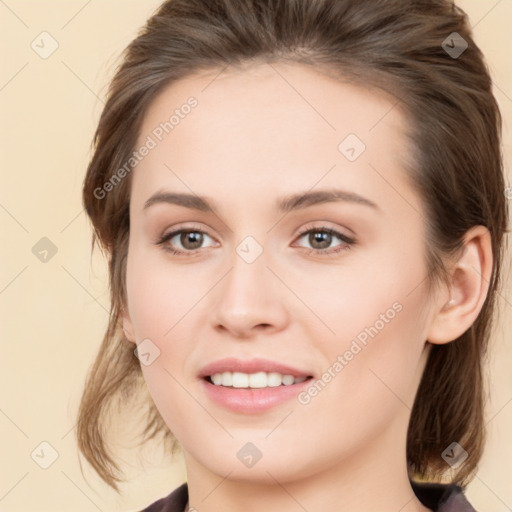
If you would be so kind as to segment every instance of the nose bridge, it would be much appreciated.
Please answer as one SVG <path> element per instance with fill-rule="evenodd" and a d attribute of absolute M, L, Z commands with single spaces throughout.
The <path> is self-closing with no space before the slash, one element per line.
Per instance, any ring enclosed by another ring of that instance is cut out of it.
<path fill-rule="evenodd" d="M 281 294 L 276 286 L 276 278 L 267 267 L 270 263 L 269 254 L 255 238 L 247 236 L 234 248 L 234 252 L 230 260 L 231 268 L 220 285 L 220 291 L 216 298 L 215 305 L 214 323 L 218 326 L 222 325 L 226 329 L 240 336 L 247 336 L 253 328 L 264 325 L 268 328 L 281 329 L 286 319 L 286 314 Z"/>

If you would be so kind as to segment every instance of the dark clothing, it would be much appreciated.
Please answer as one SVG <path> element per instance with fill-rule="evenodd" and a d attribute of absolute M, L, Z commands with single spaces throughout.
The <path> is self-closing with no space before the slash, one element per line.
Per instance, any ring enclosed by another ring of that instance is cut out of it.
<path fill-rule="evenodd" d="M 476 512 L 466 499 L 459 486 L 453 485 L 431 484 L 423 484 L 411 482 L 415 494 L 422 504 L 427 507 L 436 512 Z M 188 499 L 188 488 L 186 482 L 169 495 L 155 502 L 140 512 L 184 512 Z"/>
<path fill-rule="evenodd" d="M 422 484 L 411 482 L 413 490 L 417 497 L 423 505 L 437 512 L 476 512 L 467 500 L 464 495 L 461 488 L 455 485 L 429 484 Z"/>

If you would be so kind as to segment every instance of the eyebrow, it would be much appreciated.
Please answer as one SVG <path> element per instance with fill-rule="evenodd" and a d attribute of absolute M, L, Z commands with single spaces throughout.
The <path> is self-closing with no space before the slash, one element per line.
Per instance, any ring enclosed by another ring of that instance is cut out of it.
<path fill-rule="evenodd" d="M 276 203 L 276 209 L 281 212 L 285 213 L 306 208 L 315 205 L 330 202 L 346 202 L 366 206 L 376 210 L 380 210 L 379 206 L 370 200 L 353 192 L 335 189 L 327 189 L 329 190 L 310 191 L 295 194 L 278 199 Z M 145 202 L 144 211 L 156 204 L 172 204 L 201 211 L 214 213 L 213 202 L 207 198 L 193 194 L 183 193 L 177 193 L 165 191 L 159 191 L 154 194 Z"/>

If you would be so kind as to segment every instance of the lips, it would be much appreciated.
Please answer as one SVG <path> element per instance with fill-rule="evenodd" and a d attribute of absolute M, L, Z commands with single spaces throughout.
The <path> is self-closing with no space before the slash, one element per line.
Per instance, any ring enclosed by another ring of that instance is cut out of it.
<path fill-rule="evenodd" d="M 209 399 L 218 406 L 239 414 L 259 414 L 284 404 L 292 400 L 313 381 L 312 374 L 307 371 L 274 361 L 257 358 L 249 360 L 243 360 L 235 358 L 226 358 L 214 362 L 202 368 L 199 373 L 201 388 Z M 280 385 L 276 382 L 279 375 Z M 262 374 L 266 374 L 264 383 Z M 225 377 L 228 381 L 224 382 Z"/>
<path fill-rule="evenodd" d="M 294 378 L 309 377 L 312 375 L 307 371 L 296 368 L 277 362 L 265 359 L 257 358 L 249 360 L 243 360 L 235 358 L 225 358 L 209 364 L 202 368 L 199 373 L 199 377 L 204 379 L 210 377 L 215 374 L 226 372 L 236 372 L 248 374 L 254 374 L 260 372 L 273 373 L 279 373 L 283 375 L 292 375 Z"/>

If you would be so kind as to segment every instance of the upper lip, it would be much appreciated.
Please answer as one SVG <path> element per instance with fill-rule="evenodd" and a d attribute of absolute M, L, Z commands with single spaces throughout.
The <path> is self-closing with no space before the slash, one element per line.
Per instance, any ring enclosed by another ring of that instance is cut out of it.
<path fill-rule="evenodd" d="M 215 361 L 207 365 L 200 370 L 199 377 L 204 378 L 218 373 L 229 372 L 238 372 L 250 374 L 260 372 L 276 372 L 285 375 L 291 375 L 295 377 L 307 377 L 311 374 L 301 370 L 275 361 L 259 358 L 255 358 L 248 360 L 243 360 L 231 357 Z"/>

